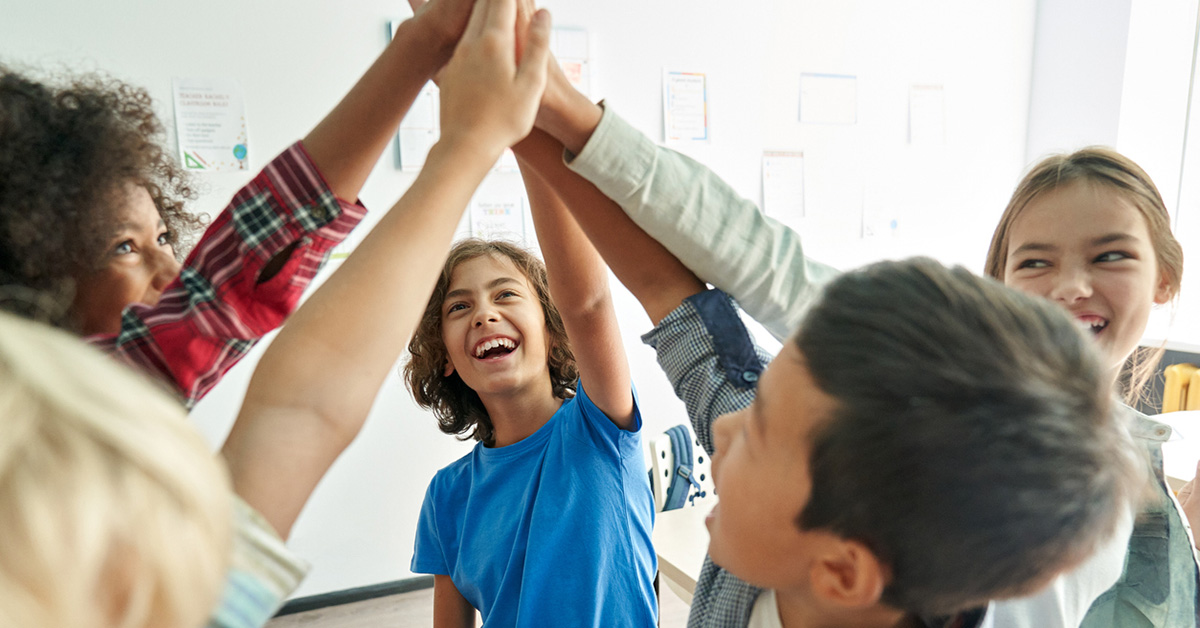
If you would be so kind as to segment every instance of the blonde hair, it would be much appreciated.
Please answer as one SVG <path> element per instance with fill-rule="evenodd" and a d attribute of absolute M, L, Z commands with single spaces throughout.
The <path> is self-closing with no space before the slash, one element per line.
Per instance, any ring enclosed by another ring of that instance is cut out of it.
<path fill-rule="evenodd" d="M 1079 181 L 1102 185 L 1120 195 L 1142 214 L 1146 222 L 1160 277 L 1166 282 L 1169 301 L 1177 297 L 1181 286 L 1183 269 L 1183 250 L 1171 231 L 1169 213 L 1157 188 L 1147 173 L 1128 157 L 1106 147 L 1092 146 L 1067 154 L 1051 155 L 1034 166 L 1018 185 L 1002 215 L 993 235 L 985 264 L 985 274 L 1004 282 L 1011 226 L 1027 205 L 1040 195 Z M 1125 402 L 1133 403 L 1139 400 L 1147 382 L 1153 377 L 1164 349 L 1137 348 L 1127 362 L 1123 380 Z"/>
<path fill-rule="evenodd" d="M 228 473 L 187 421 L 179 403 L 66 333 L 0 313 L 0 625 L 27 628 L 140 628 L 151 625 L 190 628 L 203 625 L 217 602 L 231 554 L 233 518 Z"/>

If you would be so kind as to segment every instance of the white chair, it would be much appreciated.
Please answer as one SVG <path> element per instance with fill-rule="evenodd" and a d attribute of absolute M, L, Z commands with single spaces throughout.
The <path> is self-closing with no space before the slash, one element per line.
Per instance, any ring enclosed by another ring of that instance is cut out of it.
<path fill-rule="evenodd" d="M 649 440 L 650 469 L 651 485 L 656 511 L 661 512 L 665 506 L 668 489 L 671 485 L 672 475 L 677 466 L 670 436 L 664 432 Z M 689 498 L 699 492 L 711 494 L 714 489 L 711 474 L 711 462 L 707 453 L 700 447 L 693 431 L 687 426 L 689 438 L 692 444 L 692 459 L 690 463 L 691 475 L 701 488 L 698 492 L 693 486 L 689 491 Z M 693 501 L 688 498 L 683 507 L 690 507 Z"/>

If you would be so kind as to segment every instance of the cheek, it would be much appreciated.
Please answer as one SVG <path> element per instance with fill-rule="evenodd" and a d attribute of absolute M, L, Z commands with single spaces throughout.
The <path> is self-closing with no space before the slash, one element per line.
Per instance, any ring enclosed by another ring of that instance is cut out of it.
<path fill-rule="evenodd" d="M 1026 294 L 1042 297 L 1047 297 L 1052 290 L 1053 284 L 1049 276 L 1036 277 L 1032 278 L 1028 277 L 1015 277 L 1011 274 L 1006 274 L 1004 282 L 1005 285 Z"/>

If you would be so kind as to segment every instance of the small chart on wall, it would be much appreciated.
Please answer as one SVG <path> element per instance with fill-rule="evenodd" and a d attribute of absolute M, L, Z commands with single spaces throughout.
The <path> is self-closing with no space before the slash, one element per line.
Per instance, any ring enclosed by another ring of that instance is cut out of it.
<path fill-rule="evenodd" d="M 248 131 L 243 92 L 239 81 L 228 79 L 176 78 L 172 80 L 176 132 L 180 162 L 188 171 L 224 172 L 249 170 Z"/>

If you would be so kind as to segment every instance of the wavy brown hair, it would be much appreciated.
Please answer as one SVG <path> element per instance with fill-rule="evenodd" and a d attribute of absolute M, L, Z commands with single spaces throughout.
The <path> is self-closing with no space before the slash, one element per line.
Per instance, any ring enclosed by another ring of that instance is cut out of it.
<path fill-rule="evenodd" d="M 1172 233 L 1169 214 L 1162 197 L 1149 175 L 1131 159 L 1109 148 L 1092 146 L 1067 154 L 1053 154 L 1036 164 L 1017 186 L 994 232 L 985 264 L 985 274 L 1003 282 L 1012 224 L 1029 203 L 1039 196 L 1078 181 L 1101 185 L 1117 193 L 1139 211 L 1146 221 L 1160 276 L 1168 288 L 1169 300 L 1177 297 L 1181 286 L 1184 261 L 1182 247 Z M 1146 385 L 1154 375 L 1164 350 L 1161 346 L 1156 348 L 1138 347 L 1127 360 L 1120 381 L 1125 402 L 1132 404 L 1143 401 Z"/>
<path fill-rule="evenodd" d="M 574 396 L 578 378 L 576 362 L 560 315 L 550 296 L 545 265 L 526 250 L 506 241 L 471 238 L 458 242 L 451 250 L 421 320 L 408 347 L 411 356 L 403 368 L 404 379 L 418 405 L 434 413 L 443 432 L 458 436 L 462 441 L 471 438 L 488 446 L 494 445 L 494 427 L 477 393 L 464 383 L 457 371 L 446 376 L 444 372 L 448 356 L 442 337 L 442 306 L 454 271 L 460 264 L 486 255 L 511 261 L 524 275 L 536 292 L 544 314 L 549 350 L 548 363 L 553 393 L 557 398 L 566 399 Z"/>
<path fill-rule="evenodd" d="M 0 301 L 0 307 L 38 317 L 58 326 L 70 327 L 69 307 L 74 290 L 74 278 L 98 268 L 103 263 L 109 240 L 115 232 L 129 182 L 147 189 L 167 227 L 169 241 L 181 259 L 206 221 L 187 212 L 183 204 L 197 196 L 184 172 L 163 147 L 164 127 L 154 112 L 152 100 L 145 90 L 100 74 L 66 75 L 41 81 L 0 65 L 0 284 L 27 296 L 21 299 Z"/>

